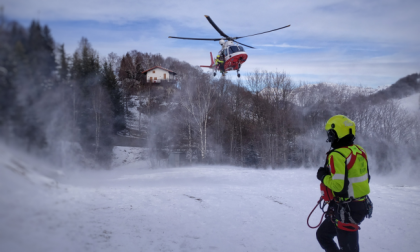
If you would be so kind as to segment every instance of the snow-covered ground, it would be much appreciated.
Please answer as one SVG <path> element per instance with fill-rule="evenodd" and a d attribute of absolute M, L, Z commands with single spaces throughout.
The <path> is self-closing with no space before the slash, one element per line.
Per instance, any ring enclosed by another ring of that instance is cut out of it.
<path fill-rule="evenodd" d="M 129 129 L 133 129 L 138 130 L 139 126 L 139 119 L 140 115 L 138 110 L 139 104 L 139 98 L 136 96 L 132 96 L 130 100 L 131 106 L 129 106 L 129 108 L 130 116 L 126 116 L 126 121 L 127 125 L 126 125 Z M 142 120 L 144 116 L 145 115 L 142 115 Z"/>
<path fill-rule="evenodd" d="M 148 159 L 149 159 L 149 149 L 147 148 L 137 147 L 115 146 L 113 149 L 113 157 L 111 167 L 116 167 L 133 163 L 137 163 L 137 165 L 139 165 L 143 167 L 145 167 L 150 163 Z"/>
<path fill-rule="evenodd" d="M 322 251 L 315 238 L 315 230 L 307 228 L 306 218 L 319 198 L 319 183 L 315 177 L 316 169 L 259 170 L 227 166 L 204 166 L 158 169 L 142 168 L 142 164 L 136 162 L 107 171 L 79 170 L 61 175 L 52 171 L 44 164 L 2 148 L 0 166 L 0 251 L 43 251 L 191 251 Z M 420 196 L 419 181 L 405 179 L 385 178 L 373 175 L 371 183 L 371 197 L 374 203 L 373 218 L 364 221 L 360 235 L 361 251 L 419 251 L 420 245 Z M 318 208 L 311 219 L 312 226 L 318 223 L 321 213 Z"/>

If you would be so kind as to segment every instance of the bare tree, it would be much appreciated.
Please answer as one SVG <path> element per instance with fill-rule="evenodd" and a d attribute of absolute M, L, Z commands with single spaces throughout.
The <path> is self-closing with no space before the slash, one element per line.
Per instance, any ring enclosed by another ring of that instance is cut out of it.
<path fill-rule="evenodd" d="M 100 146 L 101 130 L 101 120 L 102 116 L 101 115 L 102 111 L 102 107 L 103 93 L 102 87 L 98 86 L 97 85 L 93 91 L 92 103 L 93 109 L 95 116 L 95 140 L 94 147 L 95 145 L 94 155 L 94 159 L 96 163 L 98 155 L 98 154 Z"/>
<path fill-rule="evenodd" d="M 189 126 L 194 130 L 199 133 L 199 138 L 201 158 L 204 161 L 207 157 L 207 131 L 209 118 L 209 114 L 214 106 L 214 98 L 217 93 L 215 89 L 211 84 L 210 80 L 210 76 L 206 74 L 202 74 L 201 76 L 197 76 L 191 77 L 190 81 L 185 83 L 185 87 L 186 87 L 180 97 L 180 104 L 188 113 L 190 120 L 188 120 Z"/>

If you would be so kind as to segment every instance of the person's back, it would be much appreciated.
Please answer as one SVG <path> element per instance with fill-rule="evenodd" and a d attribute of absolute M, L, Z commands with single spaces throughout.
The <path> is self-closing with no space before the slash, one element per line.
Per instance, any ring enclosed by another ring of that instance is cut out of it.
<path fill-rule="evenodd" d="M 325 127 L 328 137 L 327 141 L 331 142 L 331 149 L 327 154 L 325 165 L 318 170 L 317 177 L 321 182 L 333 192 L 334 200 L 330 202 L 328 212 L 326 218 L 317 231 L 317 238 L 322 248 L 328 252 L 332 251 L 342 251 L 359 252 L 358 237 L 359 226 L 368 213 L 368 204 L 370 200 L 367 195 L 370 191 L 369 183 L 370 179 L 367 154 L 361 146 L 353 144 L 356 132 L 355 123 L 346 117 L 341 115 L 337 115 L 329 119 Z M 340 250 L 337 246 L 333 239 L 336 235 L 341 249 Z"/>
<path fill-rule="evenodd" d="M 340 197 L 344 200 L 348 200 L 350 198 L 356 199 L 367 195 L 370 191 L 368 180 L 367 154 L 361 146 L 357 145 L 351 145 L 349 146 L 345 146 L 335 149 L 329 154 L 328 161 L 332 176 L 324 178 L 323 183 L 333 191 L 334 196 Z M 346 180 L 348 180 L 347 188 L 344 188 Z"/>

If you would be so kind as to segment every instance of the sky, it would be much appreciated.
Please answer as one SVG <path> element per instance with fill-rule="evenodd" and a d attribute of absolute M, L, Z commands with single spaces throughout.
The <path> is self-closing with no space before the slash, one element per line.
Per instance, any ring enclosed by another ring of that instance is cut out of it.
<path fill-rule="evenodd" d="M 6 18 L 19 21 L 27 27 L 34 18 L 49 26 L 56 43 L 64 44 L 68 54 L 73 54 L 81 38 L 86 37 L 101 56 L 105 57 L 112 52 L 122 55 L 132 50 L 154 53 L 159 53 L 165 57 L 173 57 L 194 65 L 208 65 L 210 58 L 209 52 L 217 53 L 220 48 L 219 42 L 169 39 L 168 36 L 208 38 L 220 38 L 218 33 L 203 16 L 208 14 L 223 32 L 231 36 L 243 36 L 270 30 L 291 24 L 289 28 L 257 36 L 240 39 L 239 42 L 256 47 L 256 49 L 247 48 L 248 59 L 241 69 L 242 75 L 255 70 L 280 71 L 289 74 L 293 81 L 310 83 L 327 82 L 351 85 L 375 87 L 390 85 L 410 74 L 420 72 L 420 0 L 375 0 L 367 1 L 355 0 L 351 1 L 329 0 L 308 1 L 300 0 L 271 1 L 267 0 L 253 1 L 237 1 L 155 0 L 151 1 L 139 0 L 75 0 L 71 1 L 55 0 L 1 0 Z M 235 71 L 229 75 L 236 76 Z"/>

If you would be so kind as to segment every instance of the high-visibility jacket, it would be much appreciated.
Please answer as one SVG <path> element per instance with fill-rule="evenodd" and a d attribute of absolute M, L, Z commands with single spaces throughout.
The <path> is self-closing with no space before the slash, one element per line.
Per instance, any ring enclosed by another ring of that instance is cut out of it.
<path fill-rule="evenodd" d="M 365 150 L 361 147 L 357 145 L 353 145 L 345 147 L 339 148 L 329 153 L 327 158 L 328 160 L 327 164 L 330 169 L 331 175 L 324 176 L 323 183 L 332 190 L 335 197 L 336 196 L 345 199 L 351 198 L 356 199 L 365 196 L 370 193 L 369 182 L 369 177 L 367 157 Z"/>
<path fill-rule="evenodd" d="M 223 64 L 224 62 L 225 61 L 218 59 L 220 58 L 216 58 L 216 64 Z"/>

